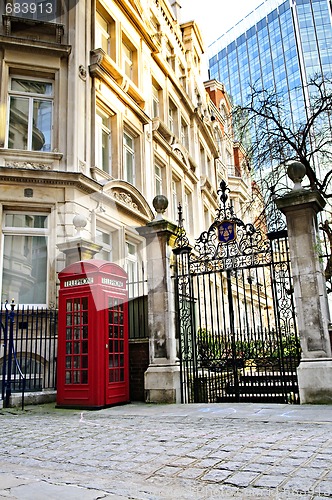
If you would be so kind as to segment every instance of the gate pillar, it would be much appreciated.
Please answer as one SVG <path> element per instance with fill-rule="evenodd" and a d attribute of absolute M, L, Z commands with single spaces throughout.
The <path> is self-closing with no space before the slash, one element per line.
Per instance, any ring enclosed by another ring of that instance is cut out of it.
<path fill-rule="evenodd" d="M 148 293 L 148 316 L 150 365 L 145 373 L 145 398 L 148 403 L 181 403 L 180 384 L 180 368 L 177 353 L 175 319 L 175 305 L 173 285 L 171 277 L 171 269 L 172 249 L 176 236 L 176 225 L 162 218 L 160 210 L 158 216 L 144 227 L 137 228 L 139 234 L 146 238 Z"/>
<path fill-rule="evenodd" d="M 302 351 L 302 357 L 298 370 L 298 380 L 301 403 L 332 404 L 332 359 L 331 346 L 328 329 L 330 321 L 325 278 L 317 249 L 318 235 L 317 213 L 323 210 L 325 203 L 324 198 L 316 191 L 302 189 L 301 185 L 302 175 L 295 179 L 291 171 L 292 163 L 288 173 L 295 183 L 294 189 L 289 193 L 276 201 L 277 207 L 286 215 L 294 288 L 294 293 Z"/>

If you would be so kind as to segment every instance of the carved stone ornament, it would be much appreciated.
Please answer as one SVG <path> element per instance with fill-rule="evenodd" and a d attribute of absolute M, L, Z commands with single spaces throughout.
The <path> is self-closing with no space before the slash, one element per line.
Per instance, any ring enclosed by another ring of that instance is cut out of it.
<path fill-rule="evenodd" d="M 139 209 L 137 204 L 133 202 L 132 197 L 128 194 L 124 192 L 114 192 L 114 198 L 119 201 L 128 205 L 134 209 L 136 210 L 140 210 Z"/>
<path fill-rule="evenodd" d="M 79 78 L 80 76 L 81 80 L 86 81 L 87 73 L 87 72 L 84 66 L 83 65 L 79 65 Z"/>
<path fill-rule="evenodd" d="M 33 162 L 20 162 L 7 160 L 6 163 L 5 161 L 7 167 L 8 166 L 18 168 L 23 168 L 37 170 L 51 170 L 53 165 Z"/>

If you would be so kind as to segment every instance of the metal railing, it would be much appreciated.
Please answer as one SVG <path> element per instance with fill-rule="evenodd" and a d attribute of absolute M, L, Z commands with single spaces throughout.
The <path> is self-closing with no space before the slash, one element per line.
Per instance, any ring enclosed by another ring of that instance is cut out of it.
<path fill-rule="evenodd" d="M 12 301 L 9 311 L 8 303 L 1 305 L 0 312 L 0 358 L 2 393 L 2 398 L 6 407 L 10 405 L 10 399 L 13 393 L 22 393 L 22 408 L 24 405 L 24 395 L 26 391 L 40 391 L 46 389 L 56 389 L 56 361 L 57 339 L 57 310 L 35 307 L 18 306 Z"/>

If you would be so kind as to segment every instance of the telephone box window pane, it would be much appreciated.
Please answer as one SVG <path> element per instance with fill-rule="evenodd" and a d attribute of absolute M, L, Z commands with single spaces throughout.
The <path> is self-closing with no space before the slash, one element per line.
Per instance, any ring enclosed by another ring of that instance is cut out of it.
<path fill-rule="evenodd" d="M 114 365 L 113 360 L 113 355 L 109 355 L 109 368 L 113 368 Z"/>
<path fill-rule="evenodd" d="M 80 352 L 80 343 L 78 342 L 74 342 L 74 354 L 79 354 Z"/>
<path fill-rule="evenodd" d="M 69 328 L 67 328 L 66 331 L 66 340 L 71 340 L 72 338 L 72 330 Z"/>
<path fill-rule="evenodd" d="M 80 338 L 80 330 L 79 328 L 75 328 L 74 331 L 74 338 L 75 340 L 79 340 Z"/>
<path fill-rule="evenodd" d="M 66 345 L 66 352 L 67 354 L 71 354 L 72 352 L 72 344 L 69 342 L 67 342 Z"/>
<path fill-rule="evenodd" d="M 74 356 L 74 368 L 80 368 L 80 357 L 78 356 Z"/>
<path fill-rule="evenodd" d="M 83 354 L 87 354 L 88 352 L 88 343 L 87 341 L 83 341 L 82 344 L 82 352 Z"/>
<path fill-rule="evenodd" d="M 71 367 L 72 369 L 71 362 L 71 357 L 67 356 L 66 359 L 66 368 L 70 369 Z"/>
<path fill-rule="evenodd" d="M 124 356 L 122 353 L 120 356 L 120 366 L 123 367 L 124 365 Z"/>
<path fill-rule="evenodd" d="M 88 372 L 86 371 L 82 371 L 82 379 L 81 383 L 83 384 L 87 384 L 88 382 Z"/>
<path fill-rule="evenodd" d="M 67 315 L 66 322 L 66 323 L 68 326 L 72 325 L 72 317 L 71 315 Z"/>
<path fill-rule="evenodd" d="M 86 324 L 88 323 L 88 312 L 86 311 L 84 312 L 83 313 L 83 323 Z"/>
<path fill-rule="evenodd" d="M 79 384 L 80 382 L 80 371 L 74 371 L 73 374 L 73 383 L 75 384 Z"/>
<path fill-rule="evenodd" d="M 83 297 L 82 300 L 82 308 L 85 310 L 89 309 L 88 308 L 88 299 L 87 297 Z"/>
<path fill-rule="evenodd" d="M 88 326 L 83 326 L 83 339 L 87 339 L 88 337 Z"/>
<path fill-rule="evenodd" d="M 83 356 L 82 359 L 82 368 L 88 368 L 88 358 L 87 356 Z"/>
<path fill-rule="evenodd" d="M 71 312 L 72 310 L 72 302 L 71 300 L 67 300 L 66 307 L 67 312 Z"/>
<path fill-rule="evenodd" d="M 122 367 L 120 370 L 120 381 L 124 381 L 124 370 Z"/>
<path fill-rule="evenodd" d="M 70 384 L 71 382 L 71 373 L 70 371 L 66 371 L 65 377 L 66 383 L 66 384 Z"/>

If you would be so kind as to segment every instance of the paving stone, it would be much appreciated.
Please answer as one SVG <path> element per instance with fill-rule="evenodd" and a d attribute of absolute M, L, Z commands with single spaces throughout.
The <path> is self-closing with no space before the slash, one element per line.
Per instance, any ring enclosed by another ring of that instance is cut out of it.
<path fill-rule="evenodd" d="M 280 486 L 285 480 L 285 476 L 278 476 L 263 474 L 256 479 L 253 484 L 257 487 L 271 487 L 276 488 Z"/>
<path fill-rule="evenodd" d="M 252 472 L 248 472 L 242 471 L 237 473 L 236 473 L 227 479 L 226 478 L 225 483 L 229 483 L 239 487 L 246 487 L 256 479 L 258 478 L 259 474 Z"/>
<path fill-rule="evenodd" d="M 229 471 L 217 469 L 214 469 L 207 472 L 207 473 L 202 476 L 202 480 L 207 481 L 221 482 L 223 481 L 230 476 L 231 472 Z"/>

